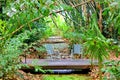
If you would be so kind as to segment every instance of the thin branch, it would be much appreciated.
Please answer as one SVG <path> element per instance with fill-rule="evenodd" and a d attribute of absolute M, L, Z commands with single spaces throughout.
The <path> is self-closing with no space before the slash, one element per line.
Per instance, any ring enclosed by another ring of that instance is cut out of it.
<path fill-rule="evenodd" d="M 14 35 L 12 34 L 14 34 L 25 26 L 27 23 L 22 25 L 10 34 Z M 8 37 L 10 35 L 9 33 Z"/>
<path fill-rule="evenodd" d="M 84 2 L 83 2 L 74 6 L 73 7 L 73 8 L 86 4 L 94 0 L 89 0 Z"/>
<path fill-rule="evenodd" d="M 50 16 L 55 26 L 58 28 L 58 26 L 56 22 L 55 21 L 52 16 Z"/>
<path fill-rule="evenodd" d="M 74 22 L 80 26 L 82 26 L 74 20 L 73 20 L 67 16 L 68 19 Z M 64 18 L 66 16 L 62 14 L 61 14 Z M 67 15 L 67 14 L 66 13 L 66 15 Z"/>
<path fill-rule="evenodd" d="M 13 32 L 11 33 L 14 34 L 15 33 L 19 30 L 23 28 L 26 24 L 36 21 L 43 17 L 44 16 L 40 16 L 40 17 L 35 18 L 30 21 L 27 23 L 22 25 L 17 29 Z M 73 8 L 77 7 L 90 2 L 94 0 L 88 0 L 88 1 L 81 3 L 77 5 L 73 6 Z M 55 13 L 59 13 L 64 11 L 66 10 L 59 10 L 57 11 L 53 12 Z M 52 15 L 54 13 L 52 12 L 48 15 Z"/>
<path fill-rule="evenodd" d="M 30 30 L 31 32 L 32 30 L 30 24 L 27 24 Z"/>

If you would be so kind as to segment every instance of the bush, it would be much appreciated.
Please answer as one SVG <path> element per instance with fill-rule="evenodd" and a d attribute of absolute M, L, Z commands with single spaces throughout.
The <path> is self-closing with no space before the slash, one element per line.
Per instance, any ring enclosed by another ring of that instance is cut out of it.
<path fill-rule="evenodd" d="M 114 60 L 107 62 L 104 64 L 108 67 L 106 67 L 101 70 L 104 72 L 105 76 L 102 78 L 105 80 L 109 80 L 107 79 L 112 80 L 120 80 L 120 61 L 117 61 Z M 109 65 L 110 66 L 108 66 L 108 65 Z"/>

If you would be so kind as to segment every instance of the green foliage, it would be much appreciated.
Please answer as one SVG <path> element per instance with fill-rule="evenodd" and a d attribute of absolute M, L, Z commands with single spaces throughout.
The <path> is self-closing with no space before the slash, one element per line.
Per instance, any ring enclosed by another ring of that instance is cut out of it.
<path fill-rule="evenodd" d="M 75 1 L 69 0 L 62 0 L 62 2 L 70 6 L 74 6 L 74 9 L 70 11 L 68 11 L 64 13 L 63 14 L 64 17 L 66 22 L 68 23 L 68 25 L 76 27 L 74 28 L 80 30 L 82 26 L 83 29 L 84 27 L 86 31 L 87 30 L 91 27 L 88 26 L 90 25 L 92 20 L 94 19 L 92 15 L 92 14 L 96 14 L 97 15 L 96 18 L 97 23 L 99 23 L 100 18 L 101 20 L 102 29 L 101 33 L 102 31 L 102 35 L 108 38 L 112 38 L 116 40 L 120 39 L 119 38 L 120 32 L 119 24 L 120 26 L 119 17 L 120 8 L 119 4 L 120 4 L 119 0 L 104 0 L 100 1 L 102 0 L 90 1 L 91 2 L 87 1 L 79 0 Z M 103 9 L 102 10 L 101 19 L 100 17 L 100 10 L 99 8 Z M 98 5 L 99 3 L 100 5 L 100 6 Z M 99 27 L 101 26 L 96 26 Z M 83 3 L 85 4 L 82 4 Z M 78 7 L 75 7 L 76 6 Z"/>
<path fill-rule="evenodd" d="M 116 57 L 119 57 L 120 49 L 119 43 L 115 40 L 113 39 L 107 39 L 107 43 L 108 41 L 110 48 L 109 46 L 109 50 L 115 52 Z"/>
<path fill-rule="evenodd" d="M 61 35 L 69 39 L 72 44 L 84 42 L 86 51 L 88 55 L 92 58 L 94 58 L 98 59 L 99 63 L 99 67 L 101 70 L 103 60 L 107 58 L 108 56 L 108 51 L 109 49 L 118 51 L 120 47 L 110 44 L 100 31 L 98 23 L 99 17 L 99 11 L 97 7 L 96 7 L 99 2 L 102 7 L 102 15 L 103 17 L 102 22 L 104 33 L 107 34 L 113 38 L 116 39 L 118 35 L 116 34 L 120 34 L 120 28 L 119 30 L 120 23 L 119 18 L 120 20 L 120 14 L 119 16 L 120 9 L 119 2 L 116 0 L 105 0 L 101 1 L 87 2 L 80 0 L 73 1 L 69 0 L 64 0 L 60 1 L 56 0 L 19 0 L 15 1 L 11 0 L 7 0 L 7 4 L 5 8 L 4 9 L 4 13 L 8 15 L 9 18 L 6 19 L 9 21 L 4 21 L 0 20 L 0 72 L 0 77 L 4 77 L 11 73 L 15 74 L 13 73 L 22 66 L 18 64 L 20 62 L 18 58 L 18 57 L 22 52 L 26 50 L 30 47 L 33 47 L 39 51 L 44 52 L 44 48 L 43 47 L 35 46 L 32 44 L 43 38 L 46 38 L 52 35 Z M 65 20 L 64 22 L 61 16 L 57 16 L 55 12 L 53 11 L 61 9 L 62 9 L 61 13 Z M 38 71 L 43 70 L 37 66 L 36 67 L 36 71 Z M 76 7 L 75 6 L 78 4 L 84 2 L 85 2 L 86 3 Z M 48 15 L 52 16 L 50 20 L 48 20 Z M 74 9 L 71 8 L 71 4 L 73 8 L 74 7 Z M 48 25 L 46 25 L 50 22 L 52 22 Z M 66 20 L 68 24 L 65 23 Z M 66 10 L 66 12 L 62 11 Z M 64 2 L 61 4 L 59 3 Z M 56 16 L 57 18 L 53 17 Z M 47 27 L 52 26 L 49 28 Z M 109 46 L 112 45 L 112 47 Z M 70 26 L 75 26 L 73 27 Z"/>
<path fill-rule="evenodd" d="M 0 49 L 4 50 L 0 53 L 0 62 L 1 60 L 0 65 L 0 75 L 1 73 L 0 78 L 6 79 L 4 78 L 9 78 L 13 77 L 13 74 L 15 74 L 17 70 L 21 68 L 21 67 L 25 65 L 20 64 L 20 59 L 18 58 L 21 53 L 22 53 L 22 49 L 20 49 L 20 46 L 24 45 L 22 43 L 22 42 L 24 38 L 20 36 L 17 36 L 19 37 L 8 39 L 10 40 L 5 40 L 7 41 L 3 43 L 5 44 L 1 44 L 5 46 Z"/>
<path fill-rule="evenodd" d="M 120 29 L 119 28 L 120 22 L 119 24 L 119 19 L 120 13 L 119 15 L 120 9 L 119 3 L 120 5 L 119 1 L 115 0 L 112 1 L 114 2 L 109 1 L 111 2 L 107 2 L 108 4 L 104 10 L 103 15 L 104 18 L 105 16 L 104 23 L 104 28 L 105 26 L 104 31 L 105 32 L 107 37 L 110 37 L 114 39 L 118 40 L 119 32 Z"/>
<path fill-rule="evenodd" d="M 34 42 L 43 38 L 45 34 L 45 29 L 40 28 L 38 29 L 32 29 L 32 31 L 31 31 L 26 30 L 24 33 L 27 34 L 25 35 L 29 37 L 22 42 L 29 44 L 27 45 L 29 45 Z"/>
<path fill-rule="evenodd" d="M 52 35 L 58 35 L 63 36 L 70 31 L 71 27 L 67 25 L 65 21 L 64 20 L 63 16 L 61 15 L 58 15 L 54 16 L 56 17 L 52 16 L 49 18 L 47 19 L 51 22 L 49 24 L 51 31 Z"/>
<path fill-rule="evenodd" d="M 108 67 L 106 67 L 101 70 L 105 73 L 103 74 L 107 74 L 103 77 L 103 80 L 109 80 L 107 79 L 112 80 L 120 80 L 120 61 L 117 61 L 113 60 L 108 62 L 107 62 L 104 64 Z M 109 65 L 111 66 L 108 66 Z M 109 76 L 106 76 L 107 75 Z"/>
<path fill-rule="evenodd" d="M 74 9 L 70 6 L 63 3 L 58 6 L 61 6 L 64 10 L 69 11 L 73 10 Z"/>
<path fill-rule="evenodd" d="M 68 39 L 71 45 L 74 44 L 83 42 L 82 41 L 83 34 L 80 34 L 80 32 L 75 31 L 73 32 L 69 32 L 65 34 L 64 33 L 64 37 Z"/>
<path fill-rule="evenodd" d="M 32 1 L 26 0 L 22 0 L 18 1 L 15 1 L 11 3 L 4 9 L 7 15 L 8 14 L 10 16 L 9 21 L 10 25 L 12 22 L 12 26 L 11 30 L 13 30 L 10 32 L 14 31 L 22 26 L 24 26 L 21 31 L 20 29 L 19 32 L 15 33 L 18 34 L 26 29 L 32 30 L 34 28 L 42 28 L 46 26 L 46 24 L 45 26 L 46 22 L 44 18 L 48 16 L 50 14 L 50 10 L 51 10 L 55 7 L 50 7 L 54 5 L 54 1 L 53 0 L 45 1 L 41 1 L 43 2 L 36 0 Z M 34 21 L 35 18 L 38 18 L 37 22 L 36 20 Z"/>
<path fill-rule="evenodd" d="M 89 28 L 87 28 L 86 31 L 84 27 L 84 31 L 86 32 L 83 32 L 83 37 L 82 38 L 84 42 L 85 52 L 86 54 L 90 56 L 91 59 L 97 59 L 98 61 L 99 72 L 99 76 L 100 80 L 102 79 L 102 75 L 101 68 L 103 67 L 102 63 L 107 57 L 108 59 L 109 53 L 108 51 L 109 47 L 109 43 L 108 43 L 106 38 L 103 36 L 98 27 L 97 22 L 97 17 L 96 19 L 97 15 L 95 14 L 92 15 L 92 20 L 90 21 Z"/>
<path fill-rule="evenodd" d="M 16 1 L 10 0 L 9 1 L 7 0 L 7 4 L 5 8 L 4 9 L 4 14 L 6 14 L 8 16 L 7 21 L 4 21 L 0 20 L 0 75 L 1 73 L 0 77 L 5 79 L 5 78 L 9 76 L 13 77 L 13 76 L 17 71 L 19 69 L 24 65 L 22 65 L 20 63 L 19 55 L 25 51 L 31 46 L 33 45 L 31 44 L 35 42 L 38 40 L 42 40 L 40 39 L 45 38 L 49 36 L 50 34 L 48 33 L 51 33 L 47 25 L 46 24 L 49 22 L 45 19 L 50 15 L 51 15 L 54 9 L 59 9 L 59 7 L 56 7 L 55 2 L 56 4 L 55 0 L 19 0 Z M 37 67 L 36 70 L 42 70 L 42 69 Z M 40 51 L 45 51 L 42 49 L 40 49 Z M 39 47 L 35 48 L 38 49 L 38 48 Z"/>
<path fill-rule="evenodd" d="M 102 34 L 98 28 L 96 17 L 96 15 L 91 16 L 93 17 L 91 21 L 91 24 L 89 24 L 89 28 L 83 31 L 86 31 L 84 32 L 83 32 L 83 36 L 82 38 L 84 42 L 85 51 L 87 54 L 88 55 L 89 55 L 91 59 L 97 59 L 98 61 L 99 70 L 99 74 L 100 80 L 102 79 L 102 74 L 101 70 L 103 66 L 103 64 L 102 64 L 104 60 L 108 58 L 109 54 L 109 51 L 113 51 L 112 50 L 117 52 L 117 53 L 119 52 L 119 48 L 117 44 L 116 46 L 114 43 L 115 42 L 114 40 L 112 41 L 108 39 L 105 38 Z M 117 56 L 119 55 L 117 54 L 116 54 Z"/>
<path fill-rule="evenodd" d="M 0 37 L 4 35 L 7 28 L 6 27 L 6 22 L 1 20 L 0 21 Z"/>
<path fill-rule="evenodd" d="M 46 71 L 41 68 L 43 67 L 37 66 L 33 67 L 35 68 L 35 72 L 39 72 L 46 73 Z"/>
<path fill-rule="evenodd" d="M 89 54 L 91 58 L 94 58 L 98 60 L 102 61 L 107 58 L 109 54 L 108 53 L 107 48 L 108 50 L 109 46 L 106 40 L 104 40 L 98 37 L 93 37 L 95 38 L 88 38 L 86 43 L 85 41 L 85 46 L 87 50 L 86 49 L 87 53 L 88 54 Z"/>
<path fill-rule="evenodd" d="M 89 80 L 89 78 L 85 76 L 79 75 L 80 76 L 72 75 L 45 75 L 43 79 L 44 80 Z"/>
<path fill-rule="evenodd" d="M 91 2 L 89 2 L 81 0 L 71 1 L 73 0 L 62 0 L 63 3 L 68 5 L 74 7 L 72 10 L 65 12 L 65 16 L 64 16 L 66 21 L 68 24 L 68 25 L 76 27 L 74 28 L 79 30 L 81 27 L 86 27 L 87 25 L 88 23 L 89 25 L 89 20 L 91 16 L 91 15 L 95 13 L 95 9 L 94 4 L 95 6 L 94 2 L 92 5 Z M 79 4 L 84 3 L 86 4 L 81 5 Z M 90 5 L 85 5 L 88 4 Z M 76 6 L 78 7 L 75 7 Z"/>
<path fill-rule="evenodd" d="M 46 50 L 44 46 L 42 46 L 34 48 L 41 53 L 45 53 L 46 51 Z"/>
<path fill-rule="evenodd" d="M 0 62 L 1 60 L 0 65 L 0 78 L 9 78 L 13 77 L 14 74 L 16 74 L 17 70 L 21 68 L 23 66 L 25 65 L 20 64 L 19 54 L 20 56 L 30 45 L 32 43 L 36 41 L 41 39 L 44 35 L 44 33 L 43 28 L 37 29 L 36 28 L 31 31 L 26 30 L 22 33 L 11 38 L 8 36 L 7 38 L 6 35 L 8 35 L 9 29 L 7 25 L 7 22 L 3 21 L 1 21 L 0 29 L 1 37 L 0 35 L 1 39 L 3 38 L 4 40 L 0 40 L 0 47 L 1 45 L 0 50 L 1 50 L 0 53 L 1 53 L 0 56 Z M 30 40 L 28 44 L 27 41 L 27 40 Z M 40 33 L 41 31 L 41 35 Z"/>
<path fill-rule="evenodd" d="M 9 31 L 7 27 L 9 26 L 10 27 L 12 26 L 8 25 L 9 24 L 5 21 L 0 20 L 0 50 L 2 54 L 3 50 L 4 49 L 5 49 L 4 45 L 7 40 L 10 40 L 8 39 L 10 38 L 5 36 L 8 35 Z M 3 39 L 4 39 L 4 40 L 3 41 Z"/>

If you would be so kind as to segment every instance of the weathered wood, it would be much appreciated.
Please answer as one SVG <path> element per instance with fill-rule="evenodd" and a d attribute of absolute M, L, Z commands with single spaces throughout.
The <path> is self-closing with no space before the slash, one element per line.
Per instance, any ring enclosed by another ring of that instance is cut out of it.
<path fill-rule="evenodd" d="M 92 65 L 91 64 L 91 60 L 87 59 L 76 59 L 78 60 L 72 59 L 62 59 L 60 60 L 56 59 L 58 60 L 52 59 L 53 60 L 47 59 L 28 59 L 27 58 L 26 63 L 25 62 L 25 60 L 22 60 L 24 64 L 30 65 L 29 66 L 33 67 L 37 65 L 38 66 L 40 66 L 44 69 L 87 69 L 91 67 Z M 92 62 L 95 64 L 93 65 L 97 65 L 97 61 Z"/>
<path fill-rule="evenodd" d="M 56 43 L 66 43 L 67 42 L 66 39 L 65 39 L 60 36 L 52 36 L 50 37 L 46 40 L 41 42 L 44 43 L 53 43 L 51 44 Z"/>
<path fill-rule="evenodd" d="M 61 41 L 63 40 L 59 41 L 44 41 L 41 43 L 49 43 L 53 44 L 60 43 L 65 43 L 65 41 Z"/>

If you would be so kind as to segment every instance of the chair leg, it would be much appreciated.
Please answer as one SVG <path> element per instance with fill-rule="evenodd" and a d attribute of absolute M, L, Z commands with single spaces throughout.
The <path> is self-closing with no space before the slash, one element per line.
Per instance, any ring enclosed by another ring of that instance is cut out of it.
<path fill-rule="evenodd" d="M 25 55 L 25 63 L 27 63 L 26 58 L 26 52 Z"/>

